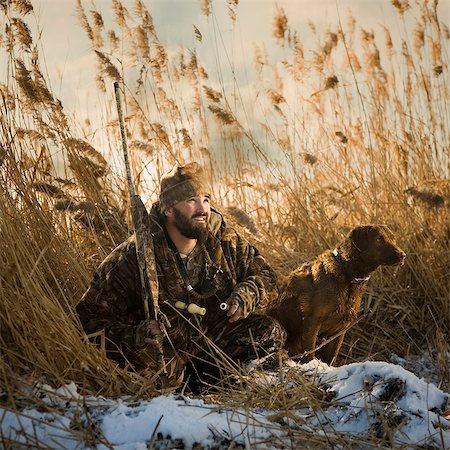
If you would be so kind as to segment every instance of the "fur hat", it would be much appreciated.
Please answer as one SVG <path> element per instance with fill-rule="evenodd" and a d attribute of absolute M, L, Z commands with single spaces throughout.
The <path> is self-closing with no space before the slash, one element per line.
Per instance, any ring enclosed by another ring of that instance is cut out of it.
<path fill-rule="evenodd" d="M 181 201 L 203 194 L 204 195 L 209 195 L 209 190 L 206 184 L 203 170 L 196 162 L 187 164 L 184 166 L 177 166 L 167 174 L 162 177 L 161 182 L 159 201 L 160 205 L 159 205 L 161 212 Z"/>

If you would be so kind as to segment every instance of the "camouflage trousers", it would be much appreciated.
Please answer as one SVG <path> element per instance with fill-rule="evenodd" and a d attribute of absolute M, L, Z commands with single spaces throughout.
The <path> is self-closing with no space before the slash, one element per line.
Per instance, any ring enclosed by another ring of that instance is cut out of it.
<path fill-rule="evenodd" d="M 275 352 L 283 347 L 286 339 L 286 332 L 280 323 L 271 317 L 256 313 L 252 313 L 246 318 L 232 323 L 221 321 L 216 324 L 204 324 L 200 321 L 195 324 L 197 332 L 186 345 L 180 345 L 176 348 L 168 342 L 164 346 L 164 354 L 166 362 L 166 369 L 170 378 L 174 384 L 187 376 L 210 383 L 219 382 L 227 372 L 230 373 L 237 365 L 246 363 L 254 359 L 261 358 Z M 154 350 L 149 349 L 138 353 L 134 359 L 139 367 L 155 368 Z"/>

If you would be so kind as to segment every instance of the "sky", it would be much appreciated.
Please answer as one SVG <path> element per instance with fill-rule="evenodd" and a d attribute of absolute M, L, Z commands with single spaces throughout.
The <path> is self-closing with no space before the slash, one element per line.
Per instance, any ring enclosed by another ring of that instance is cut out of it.
<path fill-rule="evenodd" d="M 235 105 L 238 119 L 249 130 L 259 130 L 259 123 L 265 122 L 265 109 L 272 109 L 266 88 L 274 86 L 274 72 L 264 81 L 265 85 L 258 85 L 254 70 L 254 45 L 265 46 L 272 62 L 282 60 L 285 53 L 289 59 L 293 53 L 278 44 L 272 35 L 274 15 L 278 7 L 283 9 L 288 19 L 290 28 L 297 32 L 304 47 L 306 59 L 312 59 L 312 49 L 317 48 L 319 39 L 323 42 L 325 30 L 337 31 L 340 20 L 345 33 L 348 29 L 347 21 L 350 13 L 356 19 L 357 27 L 376 31 L 376 36 L 381 42 L 380 49 L 385 48 L 382 27 L 387 27 L 394 37 L 413 39 L 414 16 L 418 8 L 414 8 L 406 14 L 404 23 L 390 0 L 240 0 L 237 7 L 237 21 L 233 24 L 229 17 L 227 0 L 212 0 L 213 13 L 208 19 L 202 14 L 201 7 L 202 0 L 143 0 L 152 16 L 159 39 L 171 55 L 175 54 L 181 46 L 195 51 L 201 64 L 206 68 L 209 76 L 208 85 L 220 90 L 224 85 L 228 101 L 237 84 L 239 90 Z M 109 138 L 102 131 L 105 127 L 114 101 L 112 82 L 108 84 L 106 93 L 99 91 L 96 83 L 97 63 L 91 44 L 79 22 L 76 7 L 76 0 L 32 0 L 35 14 L 27 17 L 35 38 L 39 35 L 41 62 L 54 94 L 62 102 L 65 111 L 74 125 L 71 130 L 73 134 L 87 139 L 96 148 L 107 148 Z M 112 0 L 80 0 L 88 16 L 92 5 L 102 14 L 106 31 L 113 26 Z M 299 94 L 297 83 L 283 78 L 285 98 L 301 99 L 292 103 L 294 113 L 308 102 L 310 85 L 318 85 L 314 81 L 308 85 L 308 92 Z M 439 0 L 439 16 L 443 21 L 450 17 L 450 0 Z M 221 153 L 222 135 L 210 133 L 208 145 Z M 192 87 L 181 85 L 181 89 L 190 89 L 190 94 L 175 92 L 173 98 L 192 98 Z M 308 127 L 309 145 L 316 139 L 318 131 Z M 199 29 L 203 36 L 202 43 L 195 39 L 194 26 Z M 133 9 L 134 0 L 123 0 L 124 7 Z M 0 51 L 0 83 L 4 69 Z M 84 126 L 88 118 L 92 126 L 88 131 Z M 311 22 L 317 28 L 316 36 L 311 30 Z M 194 122 L 192 133 L 198 132 Z M 409 0 L 412 6 L 416 4 L 416 0 Z"/>
<path fill-rule="evenodd" d="M 211 62 L 219 53 L 222 64 L 228 56 L 235 66 L 243 68 L 248 62 L 254 43 L 266 42 L 269 51 L 283 51 L 276 46 L 272 36 L 273 18 L 277 6 L 284 9 L 291 27 L 297 30 L 305 44 L 315 39 L 307 25 L 310 20 L 319 30 L 328 27 L 336 29 L 339 15 L 344 27 L 350 10 L 360 26 L 373 29 L 383 25 L 388 27 L 393 34 L 404 26 L 389 0 L 240 0 L 237 9 L 237 20 L 234 31 L 228 16 L 226 0 L 213 0 L 213 15 L 208 22 L 201 12 L 200 0 L 147 0 L 145 3 L 153 17 L 158 34 L 163 44 L 175 48 L 180 45 L 190 48 L 196 47 L 200 56 Z M 94 107 L 91 94 L 96 88 L 94 71 L 92 67 L 95 62 L 90 44 L 78 21 L 75 0 L 34 0 L 38 28 L 41 32 L 42 53 L 45 57 L 47 72 L 56 95 L 62 100 L 64 106 L 70 110 L 77 108 L 87 111 Z M 93 2 L 102 15 L 107 29 L 112 23 L 111 0 L 97 0 Z M 450 17 L 450 0 L 440 1 L 441 18 Z M 200 45 L 194 37 L 193 24 L 203 33 L 203 41 Z M 133 0 L 123 0 L 124 6 L 132 9 Z M 217 48 L 213 43 L 213 33 L 219 33 Z M 86 10 L 90 9 L 90 0 L 81 0 Z M 207 71 L 214 76 L 214 71 Z"/>

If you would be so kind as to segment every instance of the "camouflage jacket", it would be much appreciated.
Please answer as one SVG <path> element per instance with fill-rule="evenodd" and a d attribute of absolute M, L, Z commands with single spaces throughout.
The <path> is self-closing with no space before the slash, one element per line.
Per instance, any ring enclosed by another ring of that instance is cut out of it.
<path fill-rule="evenodd" d="M 216 210 L 211 210 L 210 231 L 204 245 L 198 244 L 185 262 L 190 281 L 194 288 L 194 293 L 188 293 L 183 276 L 177 265 L 174 251 L 170 248 L 157 205 L 154 205 L 150 214 L 150 224 L 154 238 L 155 255 L 159 286 L 159 296 L 158 300 L 162 321 L 165 326 L 166 338 L 175 349 L 191 352 L 195 352 L 195 342 L 201 338 L 201 333 L 223 321 L 224 325 L 228 320 L 226 313 L 220 310 L 219 304 L 227 299 L 236 287 L 238 291 L 247 311 L 253 311 L 261 302 L 265 302 L 277 295 L 275 274 L 255 247 L 251 245 L 232 228 L 227 227 L 221 215 Z M 91 334 L 104 330 L 106 339 L 107 355 L 117 360 L 121 351 L 125 354 L 134 351 L 136 326 L 145 318 L 142 303 L 141 287 L 135 250 L 135 240 L 134 235 L 113 250 L 96 271 L 90 286 L 77 306 L 77 312 L 86 334 Z M 179 300 L 188 303 L 194 303 L 207 309 L 206 315 L 201 318 L 201 324 L 188 313 L 175 309 L 174 304 Z"/>

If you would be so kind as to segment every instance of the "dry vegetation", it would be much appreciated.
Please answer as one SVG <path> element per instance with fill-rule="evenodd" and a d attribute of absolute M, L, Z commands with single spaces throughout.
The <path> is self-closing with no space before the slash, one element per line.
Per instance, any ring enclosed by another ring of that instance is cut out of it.
<path fill-rule="evenodd" d="M 371 280 L 361 321 L 348 333 L 341 355 L 341 363 L 367 359 L 388 359 L 391 352 L 404 356 L 430 350 L 440 370 L 441 386 L 448 385 L 450 266 L 449 180 L 450 86 L 448 51 L 450 35 L 447 25 L 440 20 L 435 2 L 392 2 L 392 12 L 409 32 L 395 40 L 388 29 L 365 30 L 350 16 L 337 29 L 318 34 L 313 24 L 303 31 L 314 35 L 317 43 L 312 52 L 304 49 L 299 31 L 292 28 L 283 9 L 274 9 L 273 35 L 278 57 L 269 55 L 263 45 L 255 47 L 251 82 L 245 89 L 234 82 L 214 82 L 196 49 L 168 48 L 160 41 L 150 12 L 141 0 L 135 0 L 129 11 L 117 0 L 112 0 L 115 22 L 107 25 L 99 12 L 77 0 L 78 15 L 98 60 L 98 91 L 104 98 L 104 128 L 95 134 L 87 123 L 83 133 L 76 133 L 60 102 L 50 90 L 42 69 L 38 47 L 27 23 L 35 13 L 29 0 L 0 0 L 1 50 L 8 60 L 6 78 L 0 81 L 0 330 L 0 389 L 13 393 L 19 380 L 43 380 L 56 386 L 72 380 L 89 391 L 106 395 L 134 394 L 147 397 L 154 394 L 154 378 L 121 370 L 80 338 L 73 308 L 88 284 L 92 271 L 107 253 L 129 234 L 129 203 L 117 153 L 119 134 L 112 90 L 113 79 L 124 83 L 127 129 L 138 191 L 148 200 L 155 200 L 159 177 L 175 163 L 197 160 L 209 168 L 214 198 L 219 199 L 229 214 L 282 272 L 338 242 L 351 227 L 366 223 L 388 223 L 408 256 L 405 266 L 395 272 L 386 268 Z M 198 48 L 210 44 L 194 24 L 193 31 Z M 231 24 L 238 19 L 237 1 L 228 1 Z M 202 13 L 214 15 L 213 3 L 202 1 Z M 246 400 L 259 406 L 264 400 Z M 14 396 L 9 396 L 10 407 L 14 407 Z"/>

